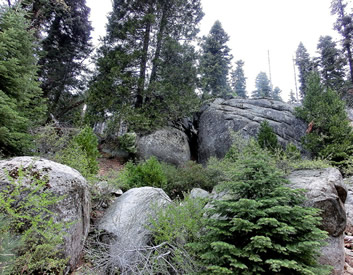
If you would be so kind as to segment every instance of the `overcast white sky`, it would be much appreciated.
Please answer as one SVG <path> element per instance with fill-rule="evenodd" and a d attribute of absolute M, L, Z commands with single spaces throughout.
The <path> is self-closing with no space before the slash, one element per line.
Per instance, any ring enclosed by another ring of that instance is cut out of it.
<path fill-rule="evenodd" d="M 315 55 L 317 43 L 321 35 L 332 35 L 337 41 L 340 36 L 333 30 L 334 16 L 330 16 L 330 6 L 331 0 L 202 0 L 203 9 L 205 14 L 200 26 L 202 35 L 206 35 L 216 20 L 220 20 L 225 30 L 230 36 L 228 46 L 232 49 L 233 63 L 240 58 L 245 62 L 244 68 L 247 79 L 247 89 L 249 94 L 254 88 L 255 78 L 259 72 L 264 71 L 269 75 L 268 56 L 268 50 L 270 53 L 272 82 L 274 86 L 279 86 L 283 91 L 283 96 L 286 100 L 291 89 L 295 90 L 293 66 L 292 58 L 295 54 L 298 44 L 302 41 L 311 55 Z M 104 36 L 107 12 L 111 11 L 111 0 L 86 0 L 88 5 L 91 9 L 91 19 L 94 30 L 92 36 L 96 42 L 99 36 Z"/>

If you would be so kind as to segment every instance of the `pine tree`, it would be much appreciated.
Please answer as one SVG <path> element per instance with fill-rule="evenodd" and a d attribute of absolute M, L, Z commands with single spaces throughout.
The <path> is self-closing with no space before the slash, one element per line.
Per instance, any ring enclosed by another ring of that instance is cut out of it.
<path fill-rule="evenodd" d="M 281 95 L 282 91 L 279 87 L 275 87 L 272 92 L 271 95 L 271 96 L 274 100 L 283 101 Z"/>
<path fill-rule="evenodd" d="M 27 31 L 29 25 L 25 18 L 26 14 L 19 9 L 16 11 L 2 7 L 0 15 L 0 54 L 2 57 L 0 61 L 0 150 L 6 155 L 27 153 L 31 145 L 31 139 L 28 130 L 42 122 L 44 112 L 46 107 L 45 103 L 42 99 L 42 94 L 37 77 L 37 61 L 36 56 L 38 56 L 34 37 L 32 32 Z"/>
<path fill-rule="evenodd" d="M 341 90 L 344 84 L 345 70 L 344 65 L 345 67 L 345 62 L 341 55 L 340 51 L 336 48 L 336 44 L 329 35 L 325 37 L 321 36 L 317 47 L 319 51 L 320 55 L 319 63 L 320 69 L 320 73 L 323 80 L 323 84 L 327 87 L 339 91 Z"/>
<path fill-rule="evenodd" d="M 244 67 L 244 61 L 240 60 L 239 60 L 237 61 L 236 62 L 236 69 L 231 73 L 232 91 L 238 96 L 242 98 L 247 98 L 246 91 L 246 78 L 244 74 L 243 65 Z"/>
<path fill-rule="evenodd" d="M 266 149 L 267 149 L 272 152 L 279 148 L 277 137 L 273 130 L 269 124 L 267 120 L 261 122 L 258 135 L 257 136 L 257 140 L 261 148 Z"/>
<path fill-rule="evenodd" d="M 39 62 L 40 68 L 38 73 L 41 81 L 41 87 L 44 93 L 44 97 L 48 100 L 49 111 L 56 119 L 71 123 L 74 116 L 74 112 L 82 112 L 76 108 L 83 106 L 83 93 L 87 80 L 83 78 L 87 70 L 84 65 L 84 61 L 91 52 L 90 37 L 91 26 L 88 20 L 89 10 L 84 0 L 15 0 L 7 2 L 9 6 L 20 7 L 27 11 L 26 16 L 30 23 L 29 29 L 34 32 L 35 36 L 39 42 L 39 46 L 41 50 L 39 54 Z"/>
<path fill-rule="evenodd" d="M 191 245 L 200 257 L 204 270 L 203 274 L 326 274 L 331 274 L 327 267 L 317 263 L 317 254 L 323 240 L 327 237 L 327 233 L 319 229 L 320 220 L 318 216 L 318 210 L 302 206 L 304 199 L 302 191 L 291 189 L 285 185 L 288 183 L 281 171 L 276 168 L 276 164 L 267 151 L 260 148 L 255 142 L 251 141 L 240 153 L 237 157 L 232 157 L 236 162 L 229 162 L 232 168 L 230 178 L 233 179 L 218 186 L 218 191 L 223 191 L 227 194 L 223 199 L 211 201 L 211 206 L 208 210 L 205 230 L 202 234 L 200 241 Z M 237 148 L 232 152 L 238 152 Z"/>
<path fill-rule="evenodd" d="M 253 91 L 252 96 L 253 98 L 262 97 L 271 97 L 271 89 L 270 82 L 265 72 L 260 72 L 257 76 L 255 81 L 255 85 L 256 89 L 257 90 Z"/>
<path fill-rule="evenodd" d="M 306 90 L 307 86 L 306 83 L 306 79 L 308 75 L 313 69 L 313 64 L 307 51 L 302 42 L 300 42 L 296 52 L 296 65 L 298 66 L 299 76 L 300 87 L 299 88 L 300 95 L 303 99 L 304 98 L 306 94 Z"/>
<path fill-rule="evenodd" d="M 314 157 L 318 156 L 329 160 L 332 164 L 342 168 L 347 166 L 353 152 L 353 132 L 346 114 L 344 101 L 340 100 L 338 93 L 330 89 L 325 89 L 321 83 L 318 74 L 314 73 L 308 77 L 307 94 L 303 101 L 303 106 L 296 108 L 296 112 L 297 116 L 313 126 L 311 131 L 305 137 L 304 143 L 307 149 L 312 153 Z"/>
<path fill-rule="evenodd" d="M 228 76 L 230 68 L 230 64 L 232 57 L 230 53 L 230 48 L 226 45 L 230 38 L 221 25 L 220 21 L 216 21 L 212 27 L 208 35 L 204 37 L 201 44 L 202 54 L 200 58 L 201 89 L 203 93 L 203 98 L 207 98 L 211 96 L 220 97 L 224 97 L 232 92 L 228 80 Z"/>
<path fill-rule="evenodd" d="M 196 65 L 196 56 L 191 43 L 198 31 L 197 26 L 203 15 L 200 0 L 183 0 L 179 1 L 153 0 L 134 1 L 114 0 L 113 9 L 107 27 L 107 35 L 104 39 L 104 45 L 98 50 L 97 67 L 97 72 L 90 85 L 88 101 L 88 116 L 93 120 L 102 119 L 108 113 L 128 121 L 136 130 L 166 123 L 169 117 L 169 113 L 173 113 L 173 117 L 189 114 L 191 105 L 186 102 L 193 97 L 192 104 L 197 98 L 194 89 L 197 81 L 195 69 Z M 181 67 L 183 71 L 179 78 L 175 70 L 181 72 Z M 173 75 L 167 75 L 164 71 L 168 71 Z M 170 100 L 171 95 L 175 96 L 174 100 Z"/>
<path fill-rule="evenodd" d="M 353 38 L 353 23 L 351 14 L 347 14 L 346 10 L 347 4 L 342 0 L 332 0 L 331 5 L 331 11 L 332 15 L 337 15 L 337 20 L 334 26 L 335 29 L 340 33 L 343 38 L 343 42 L 342 42 L 344 50 L 346 54 L 350 70 L 350 79 L 353 84 L 353 58 L 352 54 Z"/>
<path fill-rule="evenodd" d="M 294 104 L 298 102 L 298 101 L 293 91 L 294 90 L 290 90 L 290 97 L 288 102 L 286 103 L 293 104 Z"/>
<path fill-rule="evenodd" d="M 82 79 L 82 74 L 85 70 L 85 66 L 83 62 L 91 52 L 90 35 L 92 28 L 88 19 L 90 9 L 86 5 L 86 0 L 66 0 L 64 5 L 56 5 L 54 9 L 47 12 L 51 14 L 51 19 L 46 30 L 46 36 L 41 42 L 43 53 L 39 61 L 40 69 L 39 74 L 42 82 L 41 86 L 45 96 L 48 100 L 49 110 L 57 119 L 69 122 L 69 118 L 64 116 L 73 109 L 83 104 L 82 95 L 86 80 Z"/>

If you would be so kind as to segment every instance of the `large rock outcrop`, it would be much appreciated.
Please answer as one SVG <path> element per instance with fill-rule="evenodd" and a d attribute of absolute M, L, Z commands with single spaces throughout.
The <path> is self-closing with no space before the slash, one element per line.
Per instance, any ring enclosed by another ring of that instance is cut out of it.
<path fill-rule="evenodd" d="M 321 209 L 322 224 L 321 228 L 329 233 L 328 243 L 321 251 L 322 254 L 319 260 L 321 264 L 327 264 L 333 266 L 334 270 L 332 274 L 337 275 L 342 275 L 344 268 L 344 238 L 343 233 L 346 226 L 346 216 L 344 204 L 347 197 L 347 189 L 343 182 L 341 174 L 336 168 L 327 168 L 326 169 L 308 170 L 300 170 L 292 172 L 288 178 L 291 183 L 291 187 L 303 189 L 307 190 L 306 195 L 307 200 L 305 205 Z"/>
<path fill-rule="evenodd" d="M 15 178 L 20 168 L 32 175 L 42 176 L 46 175 L 48 180 L 47 185 L 56 196 L 64 198 L 49 209 L 56 214 L 55 218 L 56 222 L 67 222 L 71 224 L 67 231 L 68 235 L 65 235 L 64 252 L 64 256 L 69 258 L 69 263 L 72 268 L 76 266 L 81 256 L 85 240 L 88 234 L 90 223 L 90 197 L 86 180 L 82 176 L 79 172 L 67 166 L 49 160 L 30 157 L 17 157 L 12 159 L 0 161 L 0 187 L 8 184 L 7 174 L 11 175 Z M 26 177 L 22 183 L 26 185 Z"/>
<path fill-rule="evenodd" d="M 244 137 L 255 137 L 258 132 L 261 121 L 267 120 L 277 136 L 279 141 L 283 146 L 291 142 L 300 148 L 300 142 L 301 138 L 305 133 L 307 127 L 306 123 L 301 120 L 296 118 L 293 113 L 294 107 L 284 102 L 267 99 L 244 99 L 237 98 L 228 100 L 217 99 L 204 108 L 201 113 L 199 120 L 198 135 L 198 158 L 199 162 L 204 163 L 212 156 L 223 158 L 230 148 L 232 142 L 231 131 L 239 132 Z"/>
<path fill-rule="evenodd" d="M 190 160 L 191 156 L 189 143 L 188 138 L 185 133 L 177 129 L 173 128 L 167 128 L 158 130 L 149 135 L 143 136 L 138 139 L 137 146 L 137 153 L 140 159 L 147 159 L 154 156 L 160 161 L 176 165 L 180 165 Z"/>
<path fill-rule="evenodd" d="M 143 260 L 143 250 L 147 245 L 150 240 L 150 232 L 148 228 L 150 218 L 154 215 L 157 210 L 170 203 L 170 199 L 162 189 L 150 187 L 142 187 L 140 188 L 134 188 L 129 190 L 116 200 L 109 208 L 99 223 L 98 227 L 101 232 L 103 241 L 109 243 L 110 251 L 109 261 L 111 262 L 110 265 L 117 266 L 123 273 L 132 271 L 132 267 Z M 103 238 L 105 234 L 108 238 Z"/>

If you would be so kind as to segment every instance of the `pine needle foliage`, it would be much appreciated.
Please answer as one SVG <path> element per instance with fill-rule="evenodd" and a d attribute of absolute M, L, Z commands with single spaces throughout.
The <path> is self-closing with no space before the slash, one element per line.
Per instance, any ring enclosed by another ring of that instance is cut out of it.
<path fill-rule="evenodd" d="M 20 10 L 13 10 L 0 6 L 0 90 L 0 149 L 6 155 L 12 155 L 28 153 L 31 146 L 31 137 L 28 130 L 39 125 L 42 121 L 46 108 L 45 102 L 42 99 L 42 94 L 37 77 L 37 52 L 35 40 L 32 32 L 28 31 L 29 25 L 26 19 L 26 13 Z"/>
<path fill-rule="evenodd" d="M 191 245 L 199 253 L 201 261 L 205 267 L 202 274 L 305 274 L 310 275 L 330 273 L 330 269 L 317 263 L 318 250 L 328 234 L 317 227 L 321 222 L 316 209 L 301 206 L 305 198 L 302 190 L 294 190 L 289 188 L 282 172 L 276 168 L 274 159 L 254 141 L 250 141 L 241 152 L 234 150 L 226 157 L 234 159 L 231 179 L 220 185 L 219 191 L 225 191 L 226 195 L 221 199 L 213 200 L 207 214 L 206 228 L 201 237 L 200 241 Z"/>
<path fill-rule="evenodd" d="M 259 132 L 257 138 L 258 142 L 261 147 L 261 148 L 265 149 L 265 148 L 272 152 L 279 148 L 277 137 L 272 128 L 269 124 L 267 120 L 266 120 L 262 122 L 261 121 Z"/>
<path fill-rule="evenodd" d="M 337 93 L 329 88 L 325 89 L 320 82 L 320 77 L 316 74 L 311 74 L 307 80 L 307 92 L 301 107 L 296 108 L 296 115 L 312 125 L 311 131 L 305 136 L 304 143 L 306 148 L 312 153 L 314 157 L 320 157 L 329 160 L 332 165 L 345 169 L 351 161 L 351 156 L 353 152 L 353 132 L 345 110 L 345 105 Z"/>

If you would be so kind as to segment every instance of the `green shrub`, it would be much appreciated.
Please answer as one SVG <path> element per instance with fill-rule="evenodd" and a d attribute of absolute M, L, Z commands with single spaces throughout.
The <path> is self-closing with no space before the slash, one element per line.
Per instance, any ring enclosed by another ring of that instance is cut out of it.
<path fill-rule="evenodd" d="M 73 168 L 80 172 L 85 178 L 89 178 L 92 174 L 90 168 L 89 161 L 86 152 L 76 143 L 70 143 L 70 146 L 67 147 L 57 153 L 53 159 L 53 160 L 62 164 L 64 164 Z"/>
<path fill-rule="evenodd" d="M 151 227 L 150 228 L 153 240 L 153 246 L 157 246 L 164 243 L 168 245 L 163 249 L 158 251 L 157 257 L 164 254 L 169 251 L 169 254 L 162 259 L 158 260 L 153 263 L 155 272 L 152 274 L 191 274 L 200 269 L 194 255 L 192 250 L 185 244 L 199 239 L 204 223 L 204 207 L 207 200 L 203 199 L 190 198 L 187 194 L 183 201 L 175 201 L 163 209 L 158 209 L 156 217 L 150 219 Z"/>
<path fill-rule="evenodd" d="M 176 198 L 177 197 L 182 198 L 184 193 L 190 192 L 194 188 L 201 188 L 207 191 L 212 191 L 213 187 L 218 183 L 219 175 L 216 171 L 202 166 L 202 165 L 192 161 L 190 161 L 179 167 L 163 163 L 162 167 L 167 179 L 168 183 L 164 191 L 172 198 Z"/>
<path fill-rule="evenodd" d="M 51 193 L 47 186 L 48 181 L 45 175 L 41 176 L 41 172 L 33 172 L 30 168 L 26 171 L 19 169 L 15 172 L 12 171 L 8 178 L 8 183 L 1 186 L 0 197 L 0 214 L 6 216 L 7 224 L 3 225 L 1 230 L 7 234 L 18 239 L 21 244 L 17 249 L 17 255 L 14 260 L 10 272 L 12 274 L 58 274 L 62 273 L 68 260 L 63 258 L 62 252 L 59 247 L 63 244 L 64 230 L 69 225 L 62 223 L 55 222 L 55 215 L 50 209 L 63 198 L 57 197 Z"/>
<path fill-rule="evenodd" d="M 127 133 L 119 137 L 118 138 L 119 149 L 123 150 L 131 154 L 136 154 L 137 150 L 136 145 L 136 133 Z"/>
<path fill-rule="evenodd" d="M 202 233 L 199 241 L 190 244 L 200 256 L 200 262 L 205 266 L 203 274 L 330 274 L 329 268 L 318 264 L 317 259 L 318 251 L 328 233 L 318 229 L 320 222 L 317 209 L 310 208 L 301 206 L 305 198 L 302 190 L 294 190 L 284 186 L 287 182 L 282 172 L 276 168 L 275 160 L 253 140 L 239 153 L 228 172 L 230 180 L 221 184 L 218 191 L 223 191 L 227 194 L 223 199 L 213 200 L 207 214 L 206 229 Z"/>
<path fill-rule="evenodd" d="M 119 181 L 124 190 L 137 187 L 149 186 L 154 187 L 165 189 L 167 184 L 167 180 L 165 175 L 159 162 L 155 157 L 151 157 L 151 158 L 138 164 L 133 164 L 131 161 L 126 164 L 124 170 L 120 174 Z"/>
<path fill-rule="evenodd" d="M 281 150 L 276 150 L 274 155 L 276 162 L 276 166 L 280 169 L 287 174 L 295 170 L 310 169 L 318 169 L 332 167 L 329 161 L 320 158 L 310 159 L 302 158 L 300 152 L 296 147 L 296 146 L 290 143 L 287 146 L 285 151 Z"/>
<path fill-rule="evenodd" d="M 84 177 L 88 178 L 94 176 L 98 171 L 98 163 L 97 159 L 100 155 L 98 149 L 98 140 L 93 131 L 91 127 L 85 126 L 78 134 L 71 136 L 65 133 L 62 137 L 58 137 L 58 142 L 57 142 L 59 150 L 54 150 L 53 153 L 55 152 L 54 156 L 49 158 L 55 161 L 67 165 L 79 171 Z M 49 136 L 51 139 L 55 137 L 54 133 L 48 135 L 44 135 L 44 137 Z"/>
<path fill-rule="evenodd" d="M 12 269 L 17 256 L 18 250 L 22 244 L 21 239 L 15 236 L 8 231 L 9 226 L 9 222 L 7 217 L 1 214 L 0 217 L 0 274 L 6 275 L 10 273 L 11 269 Z"/>
<path fill-rule="evenodd" d="M 43 127 L 39 127 L 35 132 L 35 145 L 37 153 L 42 157 L 49 159 L 53 159 L 56 153 L 67 148 L 74 135 L 76 135 L 79 131 L 79 129 L 69 128 L 59 128 L 52 124 L 48 124 Z"/>
<path fill-rule="evenodd" d="M 78 134 L 73 137 L 71 144 L 71 146 L 75 146 L 76 144 L 81 148 L 83 152 L 85 152 L 88 163 L 88 171 L 92 174 L 96 174 L 98 171 L 98 163 L 97 159 L 100 155 L 98 149 L 98 139 L 94 133 L 92 128 L 88 126 L 87 126 L 81 130 Z"/>
<path fill-rule="evenodd" d="M 277 137 L 272 128 L 269 124 L 268 121 L 264 120 L 266 121 L 261 122 L 259 132 L 257 136 L 257 140 L 261 148 L 269 150 L 271 152 L 273 152 L 280 147 L 278 143 Z"/>

